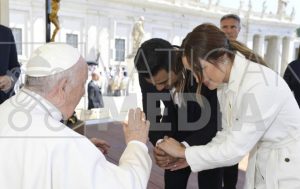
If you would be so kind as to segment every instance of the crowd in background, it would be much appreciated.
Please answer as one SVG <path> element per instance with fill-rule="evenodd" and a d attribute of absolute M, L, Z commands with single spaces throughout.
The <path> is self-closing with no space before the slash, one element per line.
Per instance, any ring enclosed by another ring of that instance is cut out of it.
<path fill-rule="evenodd" d="M 99 71 L 96 66 L 90 66 L 90 73 L 97 72 L 99 72 L 99 76 L 98 85 L 100 86 L 102 94 L 108 96 L 126 96 L 129 94 L 128 90 L 129 82 L 128 71 L 127 73 L 126 67 L 118 66 L 111 66 L 107 68 L 105 66 L 102 71 Z"/>

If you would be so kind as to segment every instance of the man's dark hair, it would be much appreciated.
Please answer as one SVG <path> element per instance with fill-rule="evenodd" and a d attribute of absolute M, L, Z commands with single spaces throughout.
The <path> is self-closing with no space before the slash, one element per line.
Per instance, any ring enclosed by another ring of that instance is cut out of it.
<path fill-rule="evenodd" d="M 238 15 L 234 14 L 227 14 L 223 16 L 220 20 L 220 22 L 226 19 L 234 19 L 238 21 L 240 24 L 240 17 Z"/>
<path fill-rule="evenodd" d="M 154 38 L 144 42 L 138 50 L 136 55 L 134 59 L 135 66 L 137 70 L 142 77 L 150 78 L 152 76 L 156 75 L 159 70 L 163 69 L 169 72 L 171 68 L 171 70 L 177 72 L 173 69 L 176 67 L 177 61 L 176 53 L 174 48 L 171 43 L 163 39 L 158 38 Z"/>

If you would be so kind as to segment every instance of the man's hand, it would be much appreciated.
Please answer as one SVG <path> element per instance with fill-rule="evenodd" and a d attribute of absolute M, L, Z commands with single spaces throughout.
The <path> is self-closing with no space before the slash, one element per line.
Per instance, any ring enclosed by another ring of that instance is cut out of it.
<path fill-rule="evenodd" d="M 186 160 L 187 159 L 179 158 L 181 159 L 177 159 L 177 161 L 176 161 L 171 164 L 170 164 L 163 169 L 169 169 L 170 171 L 174 171 L 185 168 L 189 166 Z"/>
<path fill-rule="evenodd" d="M 90 140 L 103 154 L 107 154 L 108 152 L 109 147 L 110 149 L 110 145 L 105 141 L 101 139 L 95 138 L 91 138 Z"/>
<path fill-rule="evenodd" d="M 12 81 L 10 77 L 6 75 L 2 76 L 0 76 L 0 90 L 5 91 L 11 88 L 12 84 Z"/>
<path fill-rule="evenodd" d="M 146 143 L 148 139 L 148 134 L 150 126 L 150 122 L 147 120 L 146 119 L 144 112 L 142 112 L 140 108 L 136 108 L 138 109 L 131 109 L 129 110 L 128 119 L 128 123 L 124 123 L 123 125 L 123 129 L 125 137 L 126 144 L 133 140 L 136 140 L 146 144 Z"/>

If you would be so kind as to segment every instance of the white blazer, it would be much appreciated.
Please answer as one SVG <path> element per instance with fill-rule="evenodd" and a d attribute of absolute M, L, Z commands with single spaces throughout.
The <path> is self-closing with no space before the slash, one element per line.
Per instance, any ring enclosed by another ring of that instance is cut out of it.
<path fill-rule="evenodd" d="M 300 188 L 300 114 L 300 110 L 292 93 L 285 82 L 277 73 L 266 67 L 256 63 L 246 60 L 243 55 L 237 53 L 231 70 L 229 82 L 218 88 L 218 98 L 222 114 L 222 124 L 223 130 L 217 133 L 217 136 L 208 144 L 204 146 L 195 146 L 187 148 L 185 152 L 186 158 L 188 163 L 195 172 L 203 170 L 232 165 L 237 163 L 250 151 L 249 162 L 247 170 L 245 188 L 250 189 L 254 188 L 259 189 L 265 188 L 270 189 L 281 189 Z"/>

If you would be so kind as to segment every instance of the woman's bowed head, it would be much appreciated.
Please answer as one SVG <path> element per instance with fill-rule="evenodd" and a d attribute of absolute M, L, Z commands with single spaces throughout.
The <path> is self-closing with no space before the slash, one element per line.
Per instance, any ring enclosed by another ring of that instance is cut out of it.
<path fill-rule="evenodd" d="M 189 33 L 183 41 L 182 46 L 181 46 L 184 50 L 182 61 L 185 67 L 193 72 L 195 77 L 196 77 L 200 88 L 202 83 L 212 90 L 216 89 L 223 83 L 228 83 L 230 74 L 230 72 L 235 56 L 237 50 L 244 55 L 248 59 L 252 61 L 267 66 L 263 59 L 248 48 L 243 44 L 235 40 L 229 40 L 226 36 L 224 32 L 217 27 L 212 24 L 207 24 L 202 24 L 193 29 L 193 31 Z"/>

